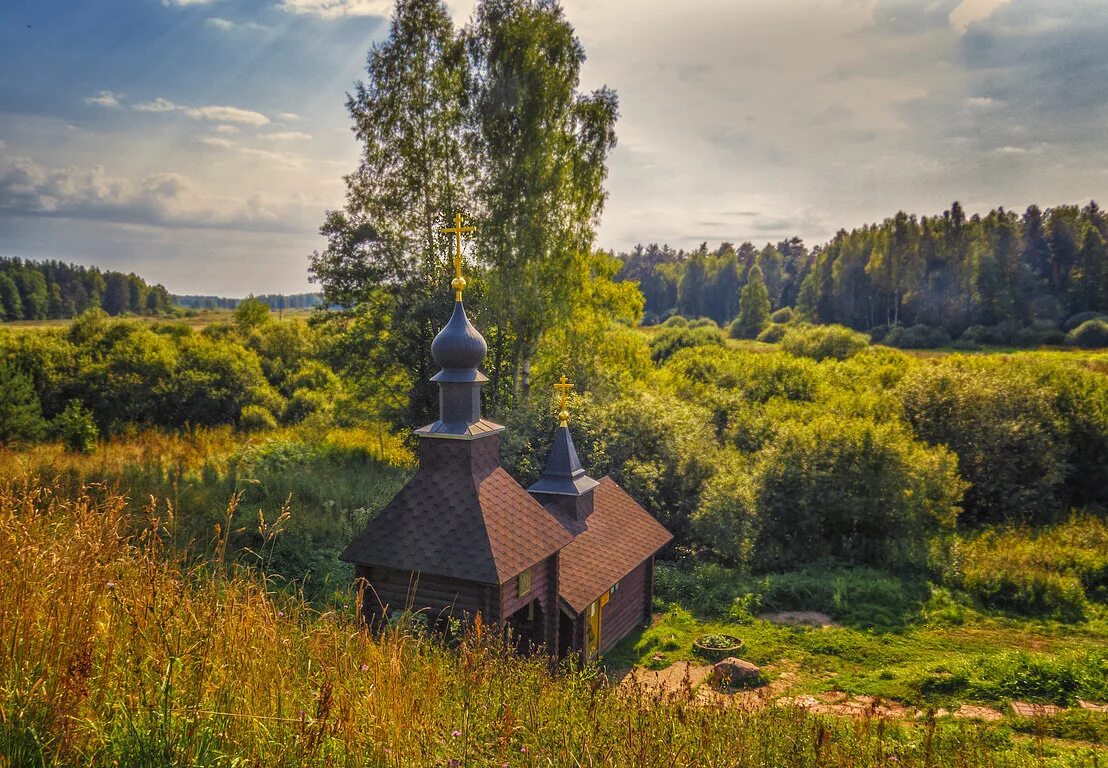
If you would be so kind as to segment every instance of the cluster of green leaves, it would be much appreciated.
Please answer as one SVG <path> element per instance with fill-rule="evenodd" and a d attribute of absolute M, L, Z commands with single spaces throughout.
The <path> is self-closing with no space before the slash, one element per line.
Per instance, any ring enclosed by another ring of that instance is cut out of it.
<path fill-rule="evenodd" d="M 943 572 L 943 580 L 953 588 L 963 590 L 983 606 L 1031 616 L 1046 616 L 1069 621 L 1080 620 L 1088 614 L 1091 602 L 1108 603 L 1108 522 L 1092 514 L 1076 514 L 1064 523 L 1038 529 L 1023 527 L 985 531 L 955 543 Z"/>
<path fill-rule="evenodd" d="M 212 325 L 197 333 L 183 323 L 146 324 L 125 320 L 109 320 L 102 310 L 89 310 L 66 328 L 0 334 L 0 376 L 7 380 L 0 406 L 0 442 L 34 441 L 53 432 L 75 449 L 88 450 L 100 434 L 109 435 L 133 428 L 238 424 L 249 430 L 314 418 L 329 422 L 354 401 L 328 362 L 329 338 L 323 329 L 299 320 L 274 322 L 264 304 L 252 299 L 239 305 L 234 323 Z"/>

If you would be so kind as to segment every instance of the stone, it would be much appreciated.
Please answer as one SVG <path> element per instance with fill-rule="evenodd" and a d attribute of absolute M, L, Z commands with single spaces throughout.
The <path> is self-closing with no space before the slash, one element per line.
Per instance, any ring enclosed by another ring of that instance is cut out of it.
<path fill-rule="evenodd" d="M 1108 713 L 1108 704 L 1100 704 L 1080 699 L 1078 699 L 1079 706 L 1083 709 Z"/>
<path fill-rule="evenodd" d="M 1063 708 L 1049 704 L 1040 704 L 1012 701 L 1011 708 L 1016 715 L 1023 717 L 1031 718 L 1049 716 L 1057 714 L 1063 711 Z"/>
<path fill-rule="evenodd" d="M 728 657 L 713 665 L 710 680 L 714 685 L 728 687 L 742 687 L 754 684 L 759 685 L 763 684 L 762 672 L 760 668 L 752 663 L 733 657 Z"/>
<path fill-rule="evenodd" d="M 953 717 L 961 719 L 972 719 L 986 721 L 997 721 L 1003 718 L 1002 713 L 994 709 L 986 707 L 964 704 L 954 713 Z"/>

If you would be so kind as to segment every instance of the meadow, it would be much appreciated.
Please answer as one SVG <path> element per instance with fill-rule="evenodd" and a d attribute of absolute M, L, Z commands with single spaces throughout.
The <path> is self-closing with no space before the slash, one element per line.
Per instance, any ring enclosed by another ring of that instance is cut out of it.
<path fill-rule="evenodd" d="M 407 480 L 414 466 L 413 441 L 364 399 L 377 391 L 346 367 L 326 326 L 241 312 L 205 327 L 87 317 L 68 326 L 0 335 L 0 348 L 25 367 L 29 406 L 45 426 L 0 450 L 4 572 L 20 574 L 0 596 L 5 625 L 0 716 L 4 752 L 12 765 L 140 764 L 557 765 L 1100 765 L 1108 718 L 1079 702 L 1108 702 L 1108 527 L 1103 514 L 1108 423 L 1104 353 L 1071 349 L 917 354 L 862 343 L 848 332 L 796 329 L 792 342 L 727 341 L 718 330 L 610 328 L 577 367 L 572 428 L 583 460 L 594 475 L 612 474 L 678 535 L 658 565 L 654 623 L 584 670 L 511 657 L 487 630 L 447 649 L 403 623 L 381 638 L 360 631 L 350 568 L 336 557 L 353 532 Z M 661 669 L 700 659 L 692 641 L 717 632 L 744 639 L 743 657 L 764 668 L 766 695 L 707 707 L 696 684 L 666 690 L 617 684 L 630 668 Z M 505 464 L 525 483 L 537 472 L 554 414 L 538 397 L 506 414 Z M 871 709 L 851 717 L 771 704 L 806 696 L 874 701 Z M 205 380 L 212 397 L 186 401 L 135 370 Z M 784 626 L 771 618 L 781 611 L 819 611 L 831 622 L 825 627 Z M 1057 705 L 1066 711 L 1028 720 L 1009 709 L 1012 701 Z M 537 388 L 559 371 L 555 348 L 536 359 Z M 990 708 L 1000 719 L 986 722 L 951 717 L 964 705 Z M 877 701 L 900 708 L 892 719 L 881 716 Z"/>

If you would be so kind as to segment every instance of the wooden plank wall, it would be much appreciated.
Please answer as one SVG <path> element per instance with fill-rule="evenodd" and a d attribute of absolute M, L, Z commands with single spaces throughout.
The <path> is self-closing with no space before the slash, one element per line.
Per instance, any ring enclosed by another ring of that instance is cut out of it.
<path fill-rule="evenodd" d="M 645 594 L 647 589 L 646 580 L 650 573 L 650 560 L 641 564 L 619 582 L 619 588 L 611 595 L 608 605 L 604 607 L 602 617 L 600 653 L 610 649 L 634 629 L 644 623 L 646 616 L 645 608 L 646 602 Z"/>
<path fill-rule="evenodd" d="M 365 590 L 363 612 L 370 623 L 391 611 L 408 609 L 423 610 L 435 617 L 448 614 L 459 618 L 465 615 L 473 616 L 480 611 L 488 618 L 491 605 L 495 600 L 489 601 L 489 592 L 495 593 L 495 587 L 449 578 L 369 566 L 358 566 L 356 575 L 369 583 Z"/>

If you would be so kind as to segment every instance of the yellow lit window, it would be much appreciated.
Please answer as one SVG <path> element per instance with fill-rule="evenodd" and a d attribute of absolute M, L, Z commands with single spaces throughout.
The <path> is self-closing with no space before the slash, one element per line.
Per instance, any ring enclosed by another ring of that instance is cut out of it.
<path fill-rule="evenodd" d="M 518 595 L 521 596 L 528 594 L 531 590 L 532 586 L 532 573 L 531 569 L 527 569 L 519 574 L 517 579 L 518 585 Z"/>

